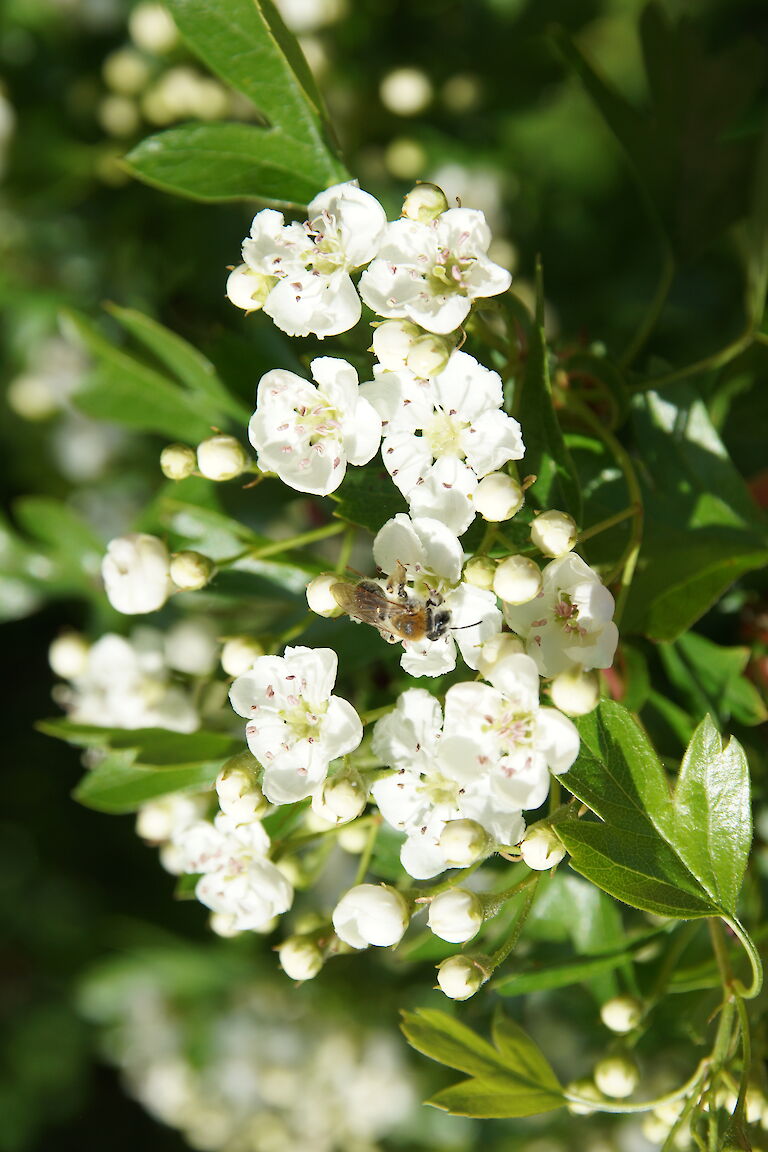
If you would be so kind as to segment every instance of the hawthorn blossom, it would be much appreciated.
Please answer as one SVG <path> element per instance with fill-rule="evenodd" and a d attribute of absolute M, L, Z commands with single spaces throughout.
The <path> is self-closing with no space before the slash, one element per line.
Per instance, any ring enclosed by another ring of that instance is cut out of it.
<path fill-rule="evenodd" d="M 402 669 L 414 676 L 438 676 L 455 668 L 457 646 L 469 667 L 477 668 L 481 647 L 490 637 L 500 631 L 502 619 L 493 593 L 461 581 L 463 553 L 459 540 L 451 530 L 438 520 L 426 517 L 413 519 L 401 512 L 385 523 L 374 540 L 373 551 L 376 565 L 387 575 L 397 572 L 399 564 L 406 573 L 406 593 L 426 601 L 429 596 L 441 598 L 440 608 L 448 613 L 448 629 L 440 638 L 403 641 L 404 654 L 401 659 Z"/>
<path fill-rule="evenodd" d="M 128 639 L 112 633 L 105 634 L 88 649 L 83 665 L 71 679 L 69 684 L 57 691 L 57 697 L 73 722 L 125 729 L 157 727 L 179 732 L 193 732 L 199 725 L 199 716 L 188 691 L 172 682 L 164 651 L 163 635 L 153 629 L 140 628 Z"/>
<path fill-rule="evenodd" d="M 409 502 L 412 516 L 437 518 L 458 534 L 465 532 L 475 517 L 472 499 L 480 478 L 525 455 L 519 423 L 503 411 L 503 389 L 499 375 L 481 365 L 473 356 L 454 350 L 444 370 L 429 380 L 421 380 L 408 370 L 378 373 L 376 381 L 362 386 L 362 393 L 381 415 L 383 428 L 382 459 L 395 484 Z"/>
<path fill-rule="evenodd" d="M 362 275 L 359 287 L 362 298 L 379 316 L 411 320 L 430 332 L 446 334 L 458 328 L 468 316 L 474 299 L 494 296 L 507 290 L 512 282 L 510 273 L 490 260 L 487 254 L 492 235 L 482 212 L 464 208 L 452 208 L 428 223 L 403 218 L 388 225 L 376 258 Z"/>
<path fill-rule="evenodd" d="M 304 647 L 287 647 L 283 656 L 264 656 L 256 659 L 251 669 L 234 680 L 230 692 L 230 701 L 235 712 L 247 719 L 246 738 L 250 751 L 264 768 L 262 791 L 271 804 L 291 803 L 308 797 L 326 778 L 330 762 L 356 749 L 362 738 L 362 725 L 354 708 L 344 699 L 331 695 L 337 672 L 337 655 L 330 649 L 312 649 Z"/>
<path fill-rule="evenodd" d="M 590 669 L 611 667 L 618 640 L 618 630 L 613 620 L 614 598 L 595 572 L 577 554 L 569 553 L 553 561 L 544 568 L 542 588 L 538 595 L 525 604 L 517 605 L 504 604 L 504 615 L 511 628 L 525 641 L 528 654 L 533 658 L 542 677 L 554 677 L 575 667 Z"/>
<path fill-rule="evenodd" d="M 135 533 L 112 539 L 107 546 L 101 569 L 106 595 L 115 609 L 124 614 L 142 614 L 154 611 L 163 606 L 173 588 L 169 573 L 170 557 L 164 542 L 151 534 Z"/>
<path fill-rule="evenodd" d="M 270 838 L 258 820 L 238 825 L 234 819 L 220 812 L 213 821 L 200 820 L 182 830 L 173 841 L 176 862 L 182 872 L 201 875 L 195 890 L 198 900 L 215 913 L 230 918 L 231 931 L 261 930 L 274 918 L 289 909 L 293 898 L 293 890 L 288 880 L 268 858 Z"/>
<path fill-rule="evenodd" d="M 499 662 L 490 674 L 491 685 L 474 682 L 455 684 L 446 693 L 444 718 L 437 700 L 423 689 L 409 689 L 400 696 L 396 708 L 375 725 L 373 752 L 396 772 L 374 783 L 371 793 L 386 821 L 406 834 L 400 859 L 407 872 L 418 879 L 434 876 L 449 866 L 442 834 L 447 823 L 459 819 L 472 820 L 484 828 L 495 843 L 518 844 L 526 828 L 521 812 L 541 806 L 549 790 L 550 772 L 565 773 L 578 753 L 579 737 L 573 723 L 556 710 L 539 706 L 539 677 L 533 660 L 522 654 L 514 654 Z"/>
<path fill-rule="evenodd" d="M 387 885 L 360 884 L 352 888 L 343 895 L 334 910 L 332 920 L 337 936 L 344 942 L 356 949 L 363 949 L 371 945 L 386 947 L 397 945 L 409 924 L 410 912 L 406 900 L 398 891 Z"/>
<path fill-rule="evenodd" d="M 254 217 L 249 237 L 242 244 L 243 263 L 233 270 L 227 285 L 228 296 L 234 304 L 249 311 L 262 307 L 278 326 L 290 336 L 316 335 L 320 338 L 344 332 L 356 324 L 361 314 L 361 302 L 349 273 L 369 263 L 376 254 L 386 225 L 385 211 L 374 197 L 360 189 L 354 181 L 332 186 L 310 202 L 307 222 L 286 224 L 282 213 L 269 209 L 260 212 Z"/>
<path fill-rule="evenodd" d="M 372 459 L 378 449 L 381 435 L 381 422 L 377 412 L 361 392 L 356 371 L 346 360 L 322 356 L 313 360 L 310 366 L 315 385 L 287 370 L 275 369 L 264 375 L 258 386 L 256 410 L 249 423 L 249 439 L 258 453 L 258 466 L 264 471 L 273 471 L 288 485 L 298 491 L 326 495 L 338 488 L 345 474 L 347 463 L 362 465 Z"/>

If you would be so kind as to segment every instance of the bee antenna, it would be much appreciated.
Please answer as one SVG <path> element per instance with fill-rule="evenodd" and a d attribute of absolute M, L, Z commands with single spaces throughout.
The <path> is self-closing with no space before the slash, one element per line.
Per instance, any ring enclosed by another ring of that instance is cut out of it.
<path fill-rule="evenodd" d="M 482 623 L 482 621 L 478 621 L 473 623 L 465 625 L 451 627 L 450 631 L 462 630 L 468 628 L 474 627 Z"/>

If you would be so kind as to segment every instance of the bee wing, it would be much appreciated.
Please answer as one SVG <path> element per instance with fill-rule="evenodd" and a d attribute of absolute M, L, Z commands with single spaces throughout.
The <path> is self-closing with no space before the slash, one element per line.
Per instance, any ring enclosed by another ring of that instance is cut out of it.
<path fill-rule="evenodd" d="M 337 604 L 345 613 L 350 614 L 355 612 L 357 601 L 357 595 L 356 586 L 342 582 L 338 582 L 331 585 L 331 593 Z"/>

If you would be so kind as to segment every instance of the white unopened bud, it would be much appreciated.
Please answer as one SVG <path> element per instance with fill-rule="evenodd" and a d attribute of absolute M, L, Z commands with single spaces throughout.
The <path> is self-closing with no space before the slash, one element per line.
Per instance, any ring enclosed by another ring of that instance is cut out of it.
<path fill-rule="evenodd" d="M 58 676 L 68 680 L 76 680 L 86 669 L 90 647 L 88 643 L 82 635 L 74 631 L 67 631 L 58 636 L 51 644 L 48 653 L 48 658 L 51 669 Z"/>
<path fill-rule="evenodd" d="M 592 1115 L 604 1098 L 593 1081 L 588 1079 L 581 1079 L 569 1083 L 566 1087 L 566 1093 L 573 1094 L 580 1097 L 586 1101 L 591 1100 L 595 1102 L 596 1107 L 592 1107 L 586 1103 L 567 1101 L 567 1110 L 573 1115 Z"/>
<path fill-rule="evenodd" d="M 411 321 L 397 320 L 387 320 L 373 328 L 372 349 L 380 365 L 388 371 L 395 371 L 404 367 L 410 350 L 415 341 L 423 334 L 421 329 Z"/>
<path fill-rule="evenodd" d="M 528 830 L 520 846 L 520 851 L 524 862 L 529 868 L 542 871 L 547 870 L 560 863 L 566 854 L 564 846 L 552 829 L 545 825 L 538 825 Z"/>
<path fill-rule="evenodd" d="M 419 182 L 405 197 L 402 210 L 402 216 L 417 222 L 428 223 L 435 219 L 448 209 L 448 200 L 443 190 L 436 185 L 428 182 Z"/>
<path fill-rule="evenodd" d="M 432 86 L 427 76 L 423 71 L 410 67 L 404 67 L 392 71 L 385 77 L 380 86 L 380 97 L 383 105 L 390 111 L 397 115 L 406 116 L 416 115 L 424 110 L 432 100 Z"/>
<path fill-rule="evenodd" d="M 343 827 L 336 838 L 338 846 L 345 852 L 349 854 L 358 856 L 364 851 L 369 838 L 369 829 L 363 824 L 353 823 L 346 827 Z"/>
<path fill-rule="evenodd" d="M 195 450 L 187 445 L 179 443 L 173 443 L 164 448 L 160 456 L 160 467 L 164 475 L 170 480 L 179 481 L 189 477 L 195 470 L 197 466 L 197 456 Z"/>
<path fill-rule="evenodd" d="M 312 800 L 312 808 L 315 813 L 335 825 L 349 822 L 361 815 L 365 808 L 368 796 L 367 790 L 360 776 L 346 774 L 328 779 L 314 792 Z"/>
<path fill-rule="evenodd" d="M 140 93 L 146 86 L 150 77 L 150 70 L 147 60 L 140 53 L 129 47 L 125 47 L 110 53 L 105 59 L 102 65 L 102 74 L 105 82 L 113 91 L 126 96 L 134 96 Z"/>
<path fill-rule="evenodd" d="M 258 641 L 246 636 L 235 636 L 227 639 L 223 646 L 220 658 L 222 668 L 228 676 L 237 677 L 251 669 L 256 659 L 264 655 L 264 648 Z"/>
<path fill-rule="evenodd" d="M 247 452 L 237 439 L 229 435 L 219 434 L 204 441 L 197 447 L 197 466 L 202 475 L 208 479 L 215 481 L 224 481 L 239 477 L 248 466 L 249 460 Z"/>
<path fill-rule="evenodd" d="M 456 888 L 436 895 L 430 903 L 428 917 L 428 926 L 435 935 L 451 943 L 461 943 L 470 940 L 477 934 L 484 920 L 483 902 L 476 894 L 466 889 Z"/>
<path fill-rule="evenodd" d="M 640 1022 L 643 1016 L 643 1005 L 637 998 L 629 996 L 618 996 L 610 999 L 603 1004 L 600 1010 L 600 1015 L 603 1023 L 611 1031 L 618 1034 L 626 1034 L 633 1030 Z"/>
<path fill-rule="evenodd" d="M 258 784 L 256 762 L 249 752 L 243 752 L 233 757 L 227 762 L 217 778 L 215 786 L 221 810 L 239 823 L 249 823 L 258 819 L 268 810 L 269 805 Z"/>
<path fill-rule="evenodd" d="M 361 884 L 352 888 L 341 898 L 333 913 L 333 925 L 339 939 L 356 949 L 362 949 L 370 945 L 385 947 L 393 946 L 400 941 L 408 925 L 410 917 L 409 907 L 404 897 L 395 889 L 386 885 Z"/>
<path fill-rule="evenodd" d="M 515 555 L 503 560 L 496 570 L 493 587 L 496 594 L 507 603 L 517 605 L 528 603 L 537 596 L 542 586 L 542 574 L 537 564 L 529 558 L 521 555 Z"/>
<path fill-rule="evenodd" d="M 36 376 L 30 373 L 16 378 L 8 385 L 5 396 L 8 404 L 15 413 L 23 419 L 30 421 L 46 420 L 59 410 L 60 400 L 50 382 L 44 376 Z"/>
<path fill-rule="evenodd" d="M 487 475 L 481 479 L 472 497 L 476 512 L 489 522 L 500 522 L 510 519 L 524 504 L 524 493 L 519 483 L 504 472 L 495 472 Z"/>
<path fill-rule="evenodd" d="M 147 534 L 138 533 L 116 538 L 109 542 L 101 570 L 107 597 L 118 612 L 131 615 L 147 613 L 159 609 L 165 603 L 172 588 L 169 575 L 170 558 L 165 544 L 157 537 Z"/>
<path fill-rule="evenodd" d="M 486 852 L 488 845 L 488 834 L 479 822 L 469 819 L 449 820 L 445 825 L 439 838 L 439 847 L 445 856 L 448 867 L 469 867 Z"/>
<path fill-rule="evenodd" d="M 407 356 L 406 365 L 418 378 L 427 378 L 435 376 L 442 372 L 447 365 L 455 346 L 452 342 L 439 336 L 431 334 L 427 334 L 415 340 Z"/>
<path fill-rule="evenodd" d="M 601 1093 L 611 1098 L 622 1099 L 630 1096 L 636 1089 L 639 1078 L 637 1066 L 629 1056 L 624 1054 L 617 1054 L 607 1056 L 600 1060 L 593 1070 L 595 1084 Z"/>
<path fill-rule="evenodd" d="M 444 960 L 438 967 L 438 973 L 437 978 L 439 987 L 447 997 L 459 1001 L 467 1000 L 478 990 L 484 981 L 485 977 L 478 965 L 467 957 L 457 955 Z"/>
<path fill-rule="evenodd" d="M 595 671 L 584 669 L 577 665 L 555 677 L 550 686 L 550 692 L 553 703 L 559 709 L 569 715 L 580 716 L 592 711 L 598 703 L 600 692 L 599 674 Z"/>
<path fill-rule="evenodd" d="M 172 556 L 170 564 L 170 578 L 179 589 L 186 591 L 196 591 L 206 586 L 215 572 L 215 565 L 209 558 L 196 551 L 189 550 L 176 553 Z"/>
<path fill-rule="evenodd" d="M 135 101 L 126 96 L 111 93 L 105 96 L 99 103 L 97 112 L 99 121 L 106 134 L 119 138 L 130 136 L 139 130 L 140 122 L 139 108 Z"/>
<path fill-rule="evenodd" d="M 497 564 L 487 556 L 474 556 L 466 563 L 463 573 L 463 580 L 476 587 L 489 591 L 493 586 L 493 582 Z"/>
<path fill-rule="evenodd" d="M 209 925 L 212 931 L 217 935 L 223 938 L 233 938 L 241 935 L 241 930 L 237 926 L 237 917 L 229 914 L 217 912 L 213 912 L 209 918 Z"/>
<path fill-rule="evenodd" d="M 551 510 L 540 514 L 535 517 L 531 525 L 531 539 L 534 545 L 546 556 L 555 558 L 563 555 L 572 550 L 578 537 L 578 529 L 576 523 L 570 515 L 561 511 Z"/>
<path fill-rule="evenodd" d="M 292 979 L 298 981 L 304 981 L 314 978 L 320 971 L 323 966 L 323 955 L 321 950 L 311 938 L 296 935 L 286 939 L 277 949 L 279 961 L 286 974 Z"/>
<path fill-rule="evenodd" d="M 477 667 L 483 677 L 487 679 L 494 668 L 500 661 L 511 655 L 523 653 L 525 649 L 522 641 L 514 634 L 507 632 L 501 632 L 494 635 L 483 644 L 479 655 Z"/>
<path fill-rule="evenodd" d="M 226 294 L 231 303 L 247 312 L 260 310 L 264 305 L 270 293 L 277 282 L 277 278 L 259 272 L 242 263 L 231 271 L 226 283 Z"/>
<path fill-rule="evenodd" d="M 307 586 L 306 591 L 307 602 L 310 610 L 325 618 L 332 618 L 340 615 L 342 610 L 332 593 L 333 586 L 339 583 L 339 575 L 332 573 L 325 573 L 313 578 Z"/>
<path fill-rule="evenodd" d="M 137 835 L 142 839 L 153 844 L 159 844 L 170 839 L 174 831 L 175 825 L 173 808 L 165 797 L 155 801 L 150 801 L 141 806 L 137 813 L 135 827 Z"/>
<path fill-rule="evenodd" d="M 175 23 L 163 5 L 159 3 L 145 2 L 137 5 L 131 12 L 128 23 L 129 31 L 132 40 L 139 47 L 150 53 L 164 54 L 174 47 L 178 39 L 178 33 Z"/>

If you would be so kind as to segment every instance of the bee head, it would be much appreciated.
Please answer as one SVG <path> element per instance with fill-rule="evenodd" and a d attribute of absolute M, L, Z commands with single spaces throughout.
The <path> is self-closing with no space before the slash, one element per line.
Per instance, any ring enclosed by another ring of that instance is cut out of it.
<path fill-rule="evenodd" d="M 428 607 L 428 618 L 427 636 L 429 640 L 438 640 L 448 632 L 450 628 L 450 611 L 446 608 L 440 608 Z"/>

